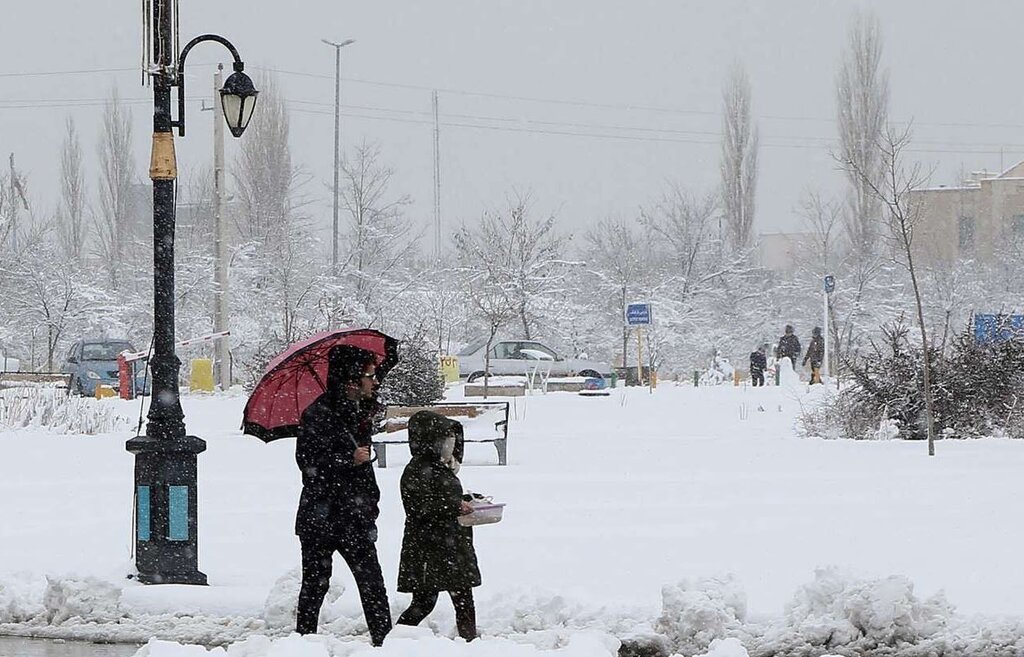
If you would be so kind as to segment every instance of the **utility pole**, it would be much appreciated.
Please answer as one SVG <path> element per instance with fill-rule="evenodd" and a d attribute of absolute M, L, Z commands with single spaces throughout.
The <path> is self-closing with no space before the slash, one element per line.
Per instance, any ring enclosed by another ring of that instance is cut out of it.
<path fill-rule="evenodd" d="M 335 111 L 334 144 L 333 198 L 332 247 L 332 273 L 336 276 L 338 272 L 338 266 L 339 212 L 339 180 L 340 158 L 340 56 L 341 48 L 354 43 L 355 39 L 348 39 L 339 43 L 333 42 L 322 38 L 322 42 L 335 48 Z"/>
<path fill-rule="evenodd" d="M 224 164 L 223 107 L 219 91 L 223 85 L 222 77 L 223 65 L 219 63 L 214 78 L 214 197 L 213 201 L 215 226 L 214 247 L 215 271 L 214 306 L 214 332 L 220 333 L 228 330 L 228 283 L 226 253 L 227 248 L 226 225 L 223 216 L 224 182 Z M 221 338 L 215 342 L 215 374 L 223 392 L 231 387 L 231 360 L 228 338 Z"/>
<path fill-rule="evenodd" d="M 440 158 L 439 125 L 439 101 L 438 92 L 434 89 L 432 96 L 434 127 L 433 133 L 434 141 L 434 212 L 435 234 L 434 254 L 437 261 L 441 258 L 442 246 L 441 203 Z"/>

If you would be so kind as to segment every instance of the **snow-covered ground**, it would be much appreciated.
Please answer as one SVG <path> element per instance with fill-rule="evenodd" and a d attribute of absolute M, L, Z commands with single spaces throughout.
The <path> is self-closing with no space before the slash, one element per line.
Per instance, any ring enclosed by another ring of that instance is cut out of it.
<path fill-rule="evenodd" d="M 454 617 L 444 596 L 423 629 L 403 628 L 376 652 L 368 647 L 351 577 L 341 563 L 321 623 L 326 634 L 313 638 L 288 637 L 300 553 L 291 529 L 300 485 L 291 439 L 265 444 L 238 431 L 244 396 L 184 396 L 187 429 L 209 443 L 199 462 L 200 569 L 209 576 L 209 587 L 143 586 L 123 578 L 130 568 L 133 457 L 123 449 L 127 435 L 53 435 L 36 428 L 0 432 L 0 633 L 112 640 L 162 639 L 227 647 L 228 656 L 453 655 L 614 655 L 620 638 L 660 636 L 674 652 L 730 657 L 747 654 L 732 637 L 741 639 L 753 656 L 773 645 L 820 655 L 829 646 L 968 641 L 979 635 L 1013 655 L 1024 611 L 1024 574 L 1018 555 L 1024 529 L 1016 518 L 1024 460 L 1024 443 L 1005 440 L 938 443 L 938 456 L 929 459 L 922 443 L 828 441 L 795 437 L 795 416 L 823 389 L 703 387 L 661 385 L 651 394 L 646 388 L 616 389 L 606 398 L 557 393 L 512 399 L 508 467 L 497 466 L 493 445 L 468 445 L 463 485 L 507 504 L 503 522 L 476 529 L 476 545 L 484 580 L 476 595 L 482 642 L 452 642 Z M 382 491 L 379 550 L 396 616 L 409 599 L 393 591 L 403 519 L 397 487 L 406 450 L 391 448 L 388 469 L 376 471 Z M 141 655 L 206 655 L 205 649 L 153 641 Z M 104 399 L 127 416 L 138 417 L 139 404 Z"/>

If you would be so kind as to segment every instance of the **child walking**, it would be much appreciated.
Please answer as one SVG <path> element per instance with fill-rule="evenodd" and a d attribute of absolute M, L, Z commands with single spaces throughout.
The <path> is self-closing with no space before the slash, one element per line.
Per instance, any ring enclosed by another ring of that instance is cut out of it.
<path fill-rule="evenodd" d="M 403 471 L 400 487 L 406 519 L 401 551 L 397 588 L 401 592 L 412 593 L 412 602 L 396 623 L 406 625 L 418 625 L 433 609 L 441 591 L 447 591 L 453 603 L 459 636 L 468 641 L 477 638 L 476 620 L 472 589 L 482 583 L 473 544 L 472 528 L 462 526 L 457 522 L 458 517 L 472 512 L 472 508 L 463 498 L 463 490 L 456 473 L 463 453 L 463 436 L 461 423 L 429 411 L 418 411 L 409 420 L 409 443 L 412 459 Z"/>

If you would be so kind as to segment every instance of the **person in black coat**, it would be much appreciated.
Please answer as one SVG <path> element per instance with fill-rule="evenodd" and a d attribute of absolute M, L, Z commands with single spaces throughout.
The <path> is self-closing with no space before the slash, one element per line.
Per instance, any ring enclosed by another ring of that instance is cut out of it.
<path fill-rule="evenodd" d="M 789 357 L 790 363 L 794 370 L 796 369 L 795 361 L 799 358 L 802 348 L 799 339 L 795 334 L 793 326 L 786 324 L 784 331 L 784 335 L 780 338 L 777 349 L 777 358 Z"/>
<path fill-rule="evenodd" d="M 475 610 L 472 589 L 482 583 L 473 543 L 472 528 L 460 526 L 458 517 L 472 512 L 472 508 L 463 498 L 463 490 L 456 473 L 461 456 L 463 439 L 462 424 L 429 411 L 418 411 L 409 420 L 409 446 L 413 457 L 403 472 L 401 479 L 401 495 L 406 514 L 398 577 L 398 590 L 414 595 L 409 608 L 399 616 L 398 624 L 417 625 L 433 610 L 440 591 L 447 591 L 453 603 L 459 636 L 469 641 L 477 637 Z"/>
<path fill-rule="evenodd" d="M 824 357 L 824 342 L 821 327 L 815 327 L 812 332 L 812 339 L 802 363 L 805 367 L 810 362 L 812 371 L 810 384 L 822 384 L 821 373 L 821 368 Z"/>
<path fill-rule="evenodd" d="M 764 372 L 767 367 L 767 360 L 764 345 L 758 347 L 755 351 L 750 354 L 750 363 L 749 367 L 751 380 L 753 387 L 764 386 L 765 382 L 764 377 Z"/>
<path fill-rule="evenodd" d="M 373 645 L 380 646 L 392 625 L 386 590 L 375 546 L 377 534 L 376 525 L 380 495 L 370 457 L 373 417 L 379 407 L 375 394 L 378 384 L 374 356 L 371 352 L 346 345 L 338 345 L 329 351 L 326 390 L 302 414 L 296 447 L 296 461 L 301 472 L 303 487 L 296 516 L 295 531 L 300 541 L 302 553 L 302 584 L 298 600 L 296 631 L 300 634 L 316 633 L 320 609 L 329 587 L 334 552 L 339 552 L 350 568 L 356 582 Z"/>

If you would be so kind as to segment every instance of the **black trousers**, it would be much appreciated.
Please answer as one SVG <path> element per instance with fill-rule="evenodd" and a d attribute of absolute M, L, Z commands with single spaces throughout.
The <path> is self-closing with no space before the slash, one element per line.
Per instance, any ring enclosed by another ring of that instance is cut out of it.
<path fill-rule="evenodd" d="M 751 370 L 750 373 L 752 384 L 752 386 L 764 386 L 765 384 L 764 374 L 763 371 L 755 370 Z"/>
<path fill-rule="evenodd" d="M 347 563 L 355 579 L 373 645 L 380 646 L 393 625 L 384 582 L 374 542 L 376 532 L 371 529 L 352 532 L 339 539 L 320 537 L 300 537 L 302 556 L 302 583 L 298 600 L 296 631 L 300 634 L 311 634 L 317 632 L 319 613 L 329 586 L 332 570 L 332 560 L 334 552 L 338 552 Z"/>
<path fill-rule="evenodd" d="M 471 589 L 449 592 L 455 610 L 456 624 L 459 635 L 468 642 L 478 637 L 476 626 L 475 606 Z M 430 614 L 436 604 L 438 597 L 438 592 L 414 592 L 412 601 L 408 609 L 402 613 L 396 623 L 404 625 L 417 625 Z"/>

